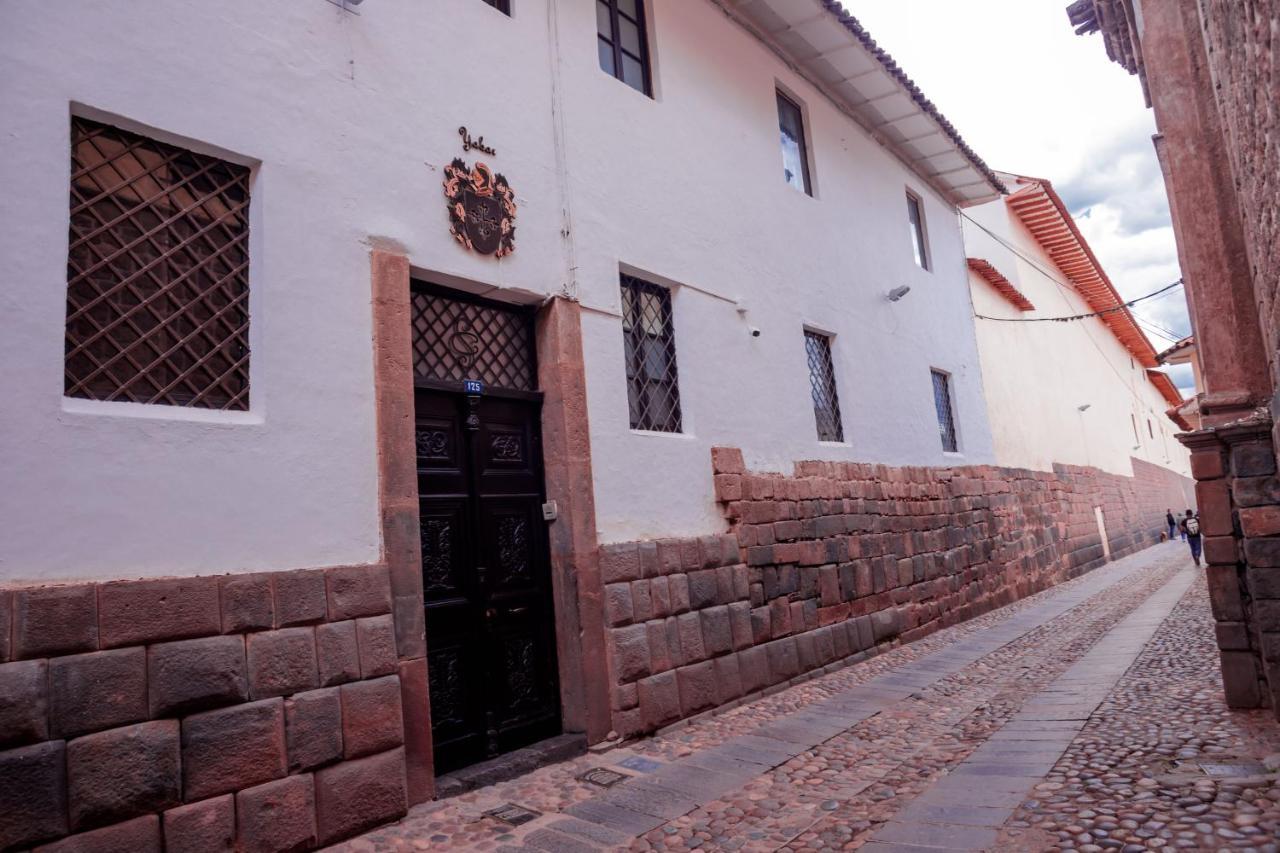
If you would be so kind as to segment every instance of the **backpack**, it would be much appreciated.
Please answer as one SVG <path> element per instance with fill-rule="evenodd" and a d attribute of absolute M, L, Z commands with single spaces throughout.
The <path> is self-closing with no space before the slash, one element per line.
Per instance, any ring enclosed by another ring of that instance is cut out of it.
<path fill-rule="evenodd" d="M 1200 533 L 1200 527 L 1198 517 L 1190 517 L 1185 520 L 1185 530 L 1189 536 L 1198 536 Z"/>

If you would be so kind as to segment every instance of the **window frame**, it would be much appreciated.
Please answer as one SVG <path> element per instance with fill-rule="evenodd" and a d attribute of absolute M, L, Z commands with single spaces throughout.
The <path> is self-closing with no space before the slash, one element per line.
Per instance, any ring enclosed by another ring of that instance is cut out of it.
<path fill-rule="evenodd" d="M 814 193 L 805 110 L 800 101 L 787 93 L 779 86 L 775 86 L 776 108 L 778 115 L 778 128 L 780 136 L 784 131 L 783 124 L 783 111 L 784 105 L 794 108 L 798 123 L 799 139 L 797 140 L 801 164 L 801 176 L 803 187 L 796 187 L 790 180 L 786 180 L 786 149 L 782 147 L 784 170 L 784 180 L 786 184 L 810 197 L 814 197 Z M 783 142 L 779 137 L 780 148 Z"/>
<path fill-rule="evenodd" d="M 597 13 L 597 44 L 598 52 L 602 42 L 610 46 L 612 52 L 613 72 L 601 66 L 601 70 L 630 88 L 653 99 L 652 62 L 649 40 L 649 27 L 647 17 L 646 0 L 635 0 L 636 18 L 633 20 L 620 9 L 619 0 L 594 0 Z M 640 55 L 634 56 L 622 46 L 620 19 L 624 19 L 636 26 L 639 41 Z M 638 89 L 626 80 L 623 71 L 623 54 L 635 59 L 640 63 L 643 80 L 643 89 Z M 609 11 L 610 34 L 607 38 L 599 30 L 599 7 L 603 4 Z"/>
<path fill-rule="evenodd" d="M 931 387 L 935 411 L 943 452 L 957 454 L 961 452 L 955 402 L 952 383 L 952 374 L 938 368 L 930 368 L 931 376 Z M 941 402 L 938 398 L 939 389 L 938 380 L 942 379 L 942 390 L 945 395 L 947 418 L 944 422 Z"/>
<path fill-rule="evenodd" d="M 913 255 L 919 255 L 913 258 L 918 266 L 925 271 L 931 271 L 931 261 L 929 249 L 928 234 L 923 197 L 907 188 L 906 192 L 908 219 L 912 241 Z M 911 220 L 913 212 L 915 216 L 915 221 Z"/>
<path fill-rule="evenodd" d="M 162 407 L 174 413 L 251 414 L 252 381 L 256 370 L 251 354 L 258 333 L 252 321 L 256 300 L 250 277 L 258 256 L 254 164 L 208 145 L 87 109 L 71 113 L 67 278 L 64 321 L 63 400 Z M 85 375 L 80 373 L 84 358 L 97 362 L 92 346 L 111 346 L 117 352 Z M 116 241 L 107 255 L 100 253 L 101 240 Z M 106 205 L 115 205 L 106 220 L 95 211 Z"/>
<path fill-rule="evenodd" d="M 842 413 L 839 400 L 833 345 L 835 335 L 816 329 L 804 328 L 804 339 L 811 398 L 813 405 L 816 433 L 819 441 L 844 444 L 845 440 Z M 820 405 L 819 394 L 825 396 L 826 408 Z M 819 363 L 815 363 L 815 358 L 819 359 Z M 830 422 L 824 425 L 824 419 Z M 828 429 L 824 435 L 824 426 Z M 816 353 L 813 347 L 819 348 Z"/>
<path fill-rule="evenodd" d="M 685 434 L 685 420 L 680 388 L 672 289 L 631 273 L 619 272 L 621 319 L 623 337 L 624 373 L 627 383 L 628 421 L 631 429 L 636 431 L 669 434 Z M 663 328 L 656 334 L 645 332 L 643 328 L 643 309 L 637 307 L 635 317 L 628 314 L 627 290 L 632 292 L 631 305 L 638 306 L 640 294 L 660 295 Z M 646 348 L 636 345 L 646 340 L 660 341 L 666 352 L 665 375 L 659 379 L 646 378 L 647 372 L 643 353 Z M 663 391 L 665 400 L 671 404 L 664 421 L 656 421 L 653 394 L 655 389 Z"/>

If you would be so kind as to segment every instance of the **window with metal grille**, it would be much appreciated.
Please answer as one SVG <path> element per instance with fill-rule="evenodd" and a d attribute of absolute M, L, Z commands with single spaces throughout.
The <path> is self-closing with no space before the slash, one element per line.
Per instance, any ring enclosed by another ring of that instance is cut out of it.
<path fill-rule="evenodd" d="M 644 8 L 644 0 L 596 0 L 599 63 L 603 70 L 645 95 L 652 96 L 651 75 Z"/>
<path fill-rule="evenodd" d="M 510 16 L 510 0 L 481 0 L 501 12 Z"/>
<path fill-rule="evenodd" d="M 779 118 L 781 148 L 784 171 L 784 177 L 788 184 L 812 196 L 809 171 L 807 147 L 802 110 L 799 105 L 780 92 L 776 92 Z"/>
<path fill-rule="evenodd" d="M 958 448 L 950 384 L 950 377 L 947 373 L 935 369 L 931 371 L 935 406 L 943 449 L 947 452 L 956 452 Z"/>
<path fill-rule="evenodd" d="M 805 330 L 805 344 L 809 370 L 809 377 L 818 436 L 819 440 L 839 442 L 844 441 L 841 417 L 831 352 L 831 340 L 829 336 Z"/>
<path fill-rule="evenodd" d="M 920 198 L 909 192 L 906 195 L 911 242 L 915 263 L 923 269 L 929 270 L 929 262 L 925 232 L 923 208 Z"/>
<path fill-rule="evenodd" d="M 70 397 L 243 411 L 249 408 L 249 168 L 76 116 L 72 121 L 70 216 L 64 374 L 64 393 Z"/>
<path fill-rule="evenodd" d="M 621 278 L 621 286 L 624 344 L 631 428 L 667 432 L 680 432 L 682 428 L 672 311 L 670 293 L 666 288 L 623 274 Z"/>
<path fill-rule="evenodd" d="M 492 388 L 522 391 L 537 391 L 537 385 L 531 310 L 445 293 L 435 286 L 414 281 L 411 294 L 411 316 L 414 375 L 416 379 L 449 383 L 477 380 Z"/>

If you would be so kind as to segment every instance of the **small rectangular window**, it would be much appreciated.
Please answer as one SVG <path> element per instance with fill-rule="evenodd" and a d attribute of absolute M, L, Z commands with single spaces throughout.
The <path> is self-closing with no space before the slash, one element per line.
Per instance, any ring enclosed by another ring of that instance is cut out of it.
<path fill-rule="evenodd" d="M 819 333 L 805 330 L 805 343 L 818 438 L 823 441 L 842 442 L 844 438 L 829 337 Z"/>
<path fill-rule="evenodd" d="M 80 117 L 71 118 L 70 215 L 64 358 L 64 393 L 69 397 L 230 410 L 249 409 L 249 168 Z"/>
<path fill-rule="evenodd" d="M 481 0 L 501 12 L 509 16 L 510 16 L 510 0 Z"/>
<path fill-rule="evenodd" d="M 1149 417 L 1147 420 L 1147 424 L 1150 438 L 1154 440 L 1154 433 L 1151 419 Z"/>
<path fill-rule="evenodd" d="M 924 217 L 921 199 L 908 191 L 907 196 L 907 203 L 911 243 L 916 264 L 925 270 L 929 270 L 929 261 L 925 234 Z"/>
<path fill-rule="evenodd" d="M 800 106 L 780 92 L 776 92 L 779 117 L 780 137 L 784 174 L 787 183 L 808 195 L 812 195 L 808 161 L 808 155 L 803 116 Z"/>
<path fill-rule="evenodd" d="M 599 63 L 603 70 L 645 95 L 652 96 L 651 74 L 643 0 L 596 0 Z"/>
<path fill-rule="evenodd" d="M 1139 434 L 1135 415 L 1131 413 L 1131 421 L 1135 443 L 1140 443 L 1140 438 Z"/>
<path fill-rule="evenodd" d="M 672 310 L 670 293 L 666 288 L 623 274 L 621 278 L 621 287 L 624 343 L 631 429 L 679 433 L 682 427 Z"/>
<path fill-rule="evenodd" d="M 942 445 L 945 452 L 957 452 L 958 448 L 950 384 L 950 377 L 947 373 L 935 369 L 931 371 L 935 406 Z"/>

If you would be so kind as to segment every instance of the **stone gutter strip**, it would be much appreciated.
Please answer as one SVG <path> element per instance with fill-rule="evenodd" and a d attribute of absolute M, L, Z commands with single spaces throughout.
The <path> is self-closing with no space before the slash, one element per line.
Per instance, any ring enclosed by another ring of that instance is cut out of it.
<path fill-rule="evenodd" d="M 957 673 L 995 651 L 1063 615 L 1148 566 L 1147 559 L 1125 559 L 1087 575 L 1079 585 L 1015 614 L 995 627 L 964 637 L 945 647 L 757 729 L 668 764 L 646 776 L 566 809 L 563 816 L 525 836 L 519 849 L 557 851 L 590 850 L 625 843 L 742 787 L 753 779 L 780 766 L 920 691 Z M 1021 795 L 1005 795 L 1010 810 L 1021 801 Z"/>
<path fill-rule="evenodd" d="M 1132 665 L 1161 624 L 1197 578 L 1198 572 L 1182 571 L 1103 637 L 1096 645 L 1050 685 L 1022 706 L 1016 715 L 948 774 L 923 792 L 883 827 L 861 849 L 867 853 L 906 853 L 925 850 L 985 850 L 996 843 L 999 828 L 1053 768 L 1086 723 Z"/>

